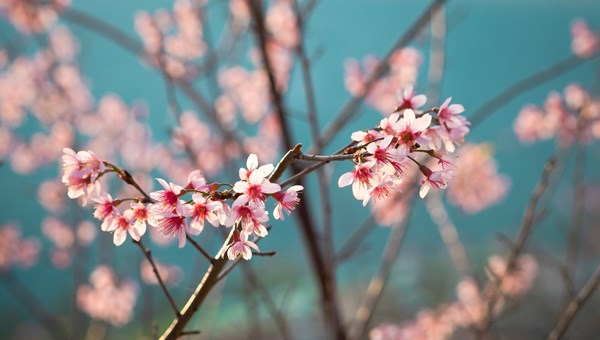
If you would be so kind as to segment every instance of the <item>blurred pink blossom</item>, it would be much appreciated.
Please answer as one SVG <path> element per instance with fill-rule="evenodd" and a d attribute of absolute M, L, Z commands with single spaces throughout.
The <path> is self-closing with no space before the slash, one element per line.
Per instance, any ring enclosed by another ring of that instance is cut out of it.
<path fill-rule="evenodd" d="M 154 261 L 162 280 L 167 284 L 176 283 L 182 279 L 183 275 L 183 271 L 178 266 L 174 265 L 167 265 L 155 260 Z M 143 282 L 147 284 L 153 285 L 157 285 L 158 281 L 156 276 L 150 263 L 146 260 L 141 263 L 140 268 L 140 275 Z"/>
<path fill-rule="evenodd" d="M 26 238 L 22 237 L 20 228 L 16 225 L 10 222 L 1 226 L 0 227 L 0 273 L 7 271 L 14 267 L 28 268 L 33 266 L 37 263 L 40 247 L 39 239 L 32 237 Z"/>
<path fill-rule="evenodd" d="M 448 197 L 450 202 L 470 214 L 474 214 L 498 202 L 504 198 L 510 186 L 510 179 L 507 177 L 498 173 L 496 161 L 492 157 L 492 147 L 486 144 L 465 144 L 459 150 L 453 179 L 450 183 L 448 189 Z"/>
<path fill-rule="evenodd" d="M 77 304 L 79 308 L 93 318 L 105 321 L 115 326 L 122 326 L 128 323 L 132 319 L 137 297 L 137 284 L 130 280 L 125 280 L 119 283 L 114 273 L 110 267 L 106 266 L 99 266 L 90 274 L 90 284 L 85 284 L 77 288 Z"/>
<path fill-rule="evenodd" d="M 596 32 L 592 32 L 585 21 L 581 19 L 577 19 L 572 22 L 571 29 L 571 33 L 572 39 L 571 48 L 574 54 L 582 58 L 587 58 L 591 56 L 597 52 L 600 48 L 600 35 Z"/>

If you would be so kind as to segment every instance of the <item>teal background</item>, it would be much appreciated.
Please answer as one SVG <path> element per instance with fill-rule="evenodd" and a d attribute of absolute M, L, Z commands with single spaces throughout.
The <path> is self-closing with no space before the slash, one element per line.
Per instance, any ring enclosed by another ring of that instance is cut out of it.
<path fill-rule="evenodd" d="M 466 107 L 466 116 L 509 85 L 570 55 L 570 22 L 577 17 L 585 19 L 593 30 L 600 31 L 600 1 L 528 0 L 460 1 L 449 1 L 447 12 L 448 25 L 446 65 L 441 98 L 449 96 Z M 464 214 L 450 207 L 451 216 L 475 263 L 481 266 L 487 255 L 503 250 L 495 236 L 498 231 L 513 236 L 519 226 L 521 215 L 546 159 L 556 151 L 553 141 L 524 146 L 516 139 L 511 126 L 520 108 L 527 103 L 542 104 L 550 90 L 561 91 L 571 82 L 578 82 L 588 89 L 597 79 L 599 61 L 593 61 L 523 94 L 503 107 L 468 135 L 467 142 L 491 142 L 494 146 L 500 171 L 512 179 L 509 195 L 502 202 L 474 216 Z M 383 55 L 399 35 L 406 30 L 429 3 L 424 1 L 394 1 L 326 0 L 319 2 L 308 24 L 307 43 L 309 54 L 320 48 L 322 55 L 314 64 L 313 74 L 317 96 L 320 126 L 324 127 L 350 97 L 343 84 L 345 58 L 361 58 L 368 54 Z M 136 57 L 95 33 L 73 25 L 68 25 L 81 44 L 81 66 L 96 99 L 108 93 L 116 93 L 128 104 L 141 100 L 149 107 L 151 123 L 156 137 L 165 139 L 164 127 L 172 125 L 161 75 L 141 64 Z M 452 298 L 454 284 L 448 270 L 451 265 L 436 228 L 427 215 L 419 201 L 387 296 L 410 306 L 435 306 L 438 302 Z M 298 315 L 316 312 L 313 282 L 297 229 L 290 218 L 284 223 L 277 223 L 268 238 L 261 242 L 261 249 L 278 251 L 276 258 L 258 258 L 253 264 L 260 276 L 272 285 L 275 296 L 283 296 L 291 286 L 295 293 L 288 305 Z M 38 182 L 57 173 L 57 168 L 49 167 L 30 176 L 16 176 L 7 165 L 1 167 L 0 222 L 19 221 L 25 235 L 40 235 L 39 226 L 45 214 L 35 199 Z M 40 262 L 34 269 L 17 273 L 19 278 L 37 294 L 49 310 L 69 314 L 72 288 L 70 274 L 53 269 L 46 258 L 49 243 L 45 241 Z M 110 22 L 134 37 L 133 17 L 136 11 L 171 6 L 169 1 L 91 1 L 73 0 L 74 7 Z M 381 227 L 366 240 L 366 250 L 351 264 L 342 266 L 339 272 L 343 292 L 366 287 L 367 280 L 374 272 L 389 230 Z M 348 188 L 338 188 L 332 183 L 335 241 L 339 245 L 370 212 L 353 198 Z M 190 246 L 180 251 L 174 246 L 156 252 L 158 258 L 170 263 L 179 263 L 186 272 L 185 279 L 172 289 L 180 302 L 201 272 L 192 258 L 196 255 Z M 1 338 L 14 336 L 17 322 L 31 318 L 6 291 L 0 291 Z M 536 245 L 548 245 L 560 252 L 562 233 L 551 224 L 568 219 L 570 206 L 555 204 L 550 222 L 532 236 Z M 329 153 L 346 143 L 351 132 L 376 124 L 382 116 L 364 105 L 358 118 L 354 119 L 330 145 Z M 137 276 L 137 249 L 127 243 L 124 247 L 110 249 L 120 276 Z M 241 316 L 238 293 L 228 293 L 241 284 L 239 275 L 233 275 L 227 284 L 221 311 L 214 318 L 218 320 Z M 284 98 L 289 107 L 303 109 L 305 104 L 300 74 L 295 67 L 290 90 Z M 423 34 L 411 44 L 425 56 L 416 88 L 423 92 L 427 89 L 428 36 Z M 294 119 L 293 140 L 309 146 L 311 141 L 307 122 L 301 119 Z M 436 289 L 418 284 L 422 278 L 431 275 L 432 267 L 445 275 L 439 280 L 447 283 L 437 296 Z M 588 154 L 588 179 L 598 183 L 598 145 L 593 143 Z M 225 8 L 221 1 L 210 1 L 209 16 L 215 15 L 211 32 L 215 35 Z M 313 174 L 307 198 L 315 208 L 319 207 Z M 336 164 L 333 179 L 349 169 L 348 164 Z M 558 188 L 557 196 L 569 194 L 567 182 Z M 161 295 L 155 290 L 155 305 L 165 304 Z M 194 107 L 179 95 L 184 108 Z M 119 338 L 124 334 L 113 330 L 110 337 Z M 100 250 L 92 248 L 92 260 L 101 255 L 93 255 Z M 129 325 L 126 332 L 136 332 L 135 327 Z M 98 239 L 108 239 L 110 235 L 100 234 Z"/>

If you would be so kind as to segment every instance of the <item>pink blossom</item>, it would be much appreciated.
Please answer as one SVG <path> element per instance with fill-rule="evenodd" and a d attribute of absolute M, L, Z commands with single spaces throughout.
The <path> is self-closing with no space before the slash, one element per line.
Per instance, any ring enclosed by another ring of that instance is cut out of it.
<path fill-rule="evenodd" d="M 163 234 L 170 238 L 176 236 L 179 241 L 179 248 L 182 248 L 186 242 L 186 231 L 189 231 L 189 227 L 186 219 L 191 213 L 191 208 L 181 200 L 178 200 L 174 209 L 164 209 L 164 207 L 159 204 L 154 204 L 149 207 L 150 215 L 148 219 L 148 223 L 153 226 L 158 228 L 161 232 Z"/>
<path fill-rule="evenodd" d="M 430 126 L 432 119 L 431 114 L 425 114 L 417 119 L 413 110 L 408 109 L 404 111 L 401 119 L 399 113 L 392 114 L 389 118 L 394 131 L 396 131 L 398 139 L 398 144 L 405 148 L 407 152 L 417 143 L 423 145 L 427 144 L 428 140 L 422 133 Z"/>
<path fill-rule="evenodd" d="M 204 229 L 204 221 L 206 220 L 211 224 L 216 227 L 223 223 L 225 219 L 225 214 L 223 208 L 223 203 L 219 201 L 211 201 L 202 195 L 197 193 L 192 196 L 193 201 L 191 214 L 190 231 L 193 234 L 197 235 Z"/>
<path fill-rule="evenodd" d="M 373 178 L 372 185 L 368 192 L 365 196 L 363 200 L 363 206 L 366 206 L 372 197 L 374 201 L 384 199 L 390 197 L 393 189 L 397 189 L 399 187 L 399 183 L 393 180 L 388 176 L 377 175 Z"/>
<path fill-rule="evenodd" d="M 357 163 L 353 171 L 345 173 L 338 179 L 338 187 L 344 187 L 352 185 L 353 194 L 355 198 L 359 200 L 363 200 L 371 184 L 372 179 L 373 175 L 370 168 L 374 163 Z"/>
<path fill-rule="evenodd" d="M 452 170 L 432 171 L 425 166 L 422 165 L 419 167 L 420 171 L 427 177 L 421 181 L 421 187 L 419 191 L 419 195 L 422 199 L 425 197 L 431 188 L 438 189 L 445 189 L 447 186 L 447 182 L 450 177 L 452 177 Z"/>
<path fill-rule="evenodd" d="M 31 237 L 27 238 L 22 237 L 20 229 L 17 225 L 10 223 L 0 226 L 0 273 L 10 270 L 12 267 L 16 266 L 26 268 L 32 267 L 37 261 L 40 248 L 39 239 Z"/>
<path fill-rule="evenodd" d="M 257 203 L 266 201 L 266 194 L 272 194 L 277 192 L 281 190 L 280 186 L 276 183 L 272 183 L 262 175 L 260 171 L 253 171 L 250 175 L 247 181 L 239 181 L 234 184 L 233 189 L 236 193 L 243 194 L 239 197 L 247 197 L 249 201 L 252 201 Z"/>
<path fill-rule="evenodd" d="M 534 257 L 525 253 L 517 258 L 515 267 L 511 271 L 507 272 L 507 264 L 506 260 L 499 256 L 491 256 L 488 260 L 488 275 L 492 281 L 500 280 L 500 289 L 503 294 L 510 297 L 523 295 L 531 289 L 535 278 L 537 274 L 538 265 Z"/>
<path fill-rule="evenodd" d="M 93 318 L 105 321 L 116 326 L 121 326 L 126 324 L 132 319 L 135 306 L 138 287 L 132 280 L 124 280 L 119 283 L 112 269 L 106 266 L 98 266 L 90 276 L 90 284 L 85 284 L 77 288 L 77 304 L 79 308 Z"/>
<path fill-rule="evenodd" d="M 268 233 L 264 224 L 269 220 L 268 216 L 268 212 L 266 212 L 263 205 L 248 201 L 248 196 L 240 196 L 235 200 L 227 217 L 224 222 L 225 226 L 230 227 L 237 223 L 241 223 L 243 230 L 251 234 L 253 233 L 261 237 L 265 237 Z"/>
<path fill-rule="evenodd" d="M 240 168 L 239 172 L 239 176 L 242 181 L 249 181 L 251 176 L 253 172 L 256 172 L 258 178 L 265 178 L 274 171 L 274 167 L 272 164 L 268 164 L 258 167 L 258 159 L 256 154 L 250 154 L 247 159 L 246 165 L 248 169 Z"/>
<path fill-rule="evenodd" d="M 64 154 L 62 158 L 62 163 L 63 173 L 62 182 L 68 186 L 68 196 L 73 199 L 79 197 L 83 197 L 83 205 L 87 204 L 87 198 L 100 194 L 100 184 L 96 180 L 98 176 L 104 169 L 104 165 L 101 161 L 97 159 L 94 153 L 90 151 L 80 151 L 76 154 L 71 148 L 63 148 Z"/>
<path fill-rule="evenodd" d="M 113 199 L 109 193 L 103 193 L 97 198 L 92 199 L 98 204 L 95 206 L 94 217 L 102 221 L 101 230 L 103 231 L 107 231 L 111 222 L 111 217 L 119 212 L 114 205 Z"/>
<path fill-rule="evenodd" d="M 106 231 L 113 232 L 113 243 L 117 246 L 122 245 L 126 239 L 128 233 L 134 241 L 139 241 L 141 237 L 145 233 L 146 229 L 146 225 L 134 225 L 130 214 L 116 214 L 112 219 L 110 225 Z"/>
<path fill-rule="evenodd" d="M 452 100 L 452 97 L 448 97 L 438 109 L 437 116 L 439 120 L 441 125 L 445 125 L 449 129 L 455 128 L 463 125 L 459 118 L 461 113 L 465 110 L 463 106 L 459 104 L 454 104 L 450 105 L 450 101 Z"/>
<path fill-rule="evenodd" d="M 128 217 L 132 221 L 134 230 L 142 231 L 139 236 L 143 235 L 146 229 L 146 224 L 148 221 L 150 213 L 145 205 L 141 203 L 132 203 L 129 209 L 124 212 L 124 215 Z"/>
<path fill-rule="evenodd" d="M 155 264 L 160 275 L 162 280 L 167 284 L 171 284 L 180 281 L 183 276 L 183 272 L 178 266 L 174 265 L 167 265 L 160 262 L 154 259 Z M 158 283 L 157 277 L 152 266 L 149 262 L 146 260 L 140 263 L 140 274 L 141 278 L 144 283 L 153 285 L 157 285 Z"/>
<path fill-rule="evenodd" d="M 401 111 L 407 109 L 415 110 L 421 107 L 425 104 L 427 100 L 426 96 L 422 94 L 416 95 L 412 85 L 408 85 L 410 86 L 405 87 L 403 91 L 398 91 L 397 95 L 400 105 L 396 109 L 396 111 Z"/>
<path fill-rule="evenodd" d="M 454 172 L 454 177 L 448 188 L 448 198 L 451 203 L 459 207 L 464 211 L 470 214 L 474 214 L 489 206 L 498 202 L 504 198 L 510 185 L 510 180 L 505 176 L 498 174 L 497 165 L 495 161 L 492 157 L 491 147 L 485 144 L 477 145 L 466 144 L 460 150 L 457 163 Z"/>
<path fill-rule="evenodd" d="M 597 32 L 592 32 L 585 21 L 581 19 L 577 19 L 573 21 L 571 28 L 571 33 L 572 39 L 571 48 L 574 54 L 582 58 L 586 58 L 590 57 L 596 53 L 600 48 L 600 36 Z"/>
<path fill-rule="evenodd" d="M 300 201 L 298 197 L 298 193 L 303 190 L 303 186 L 299 185 L 294 185 L 289 188 L 284 192 L 278 192 L 273 194 L 272 196 L 277 202 L 273 215 L 274 218 L 284 220 L 283 210 L 289 215 L 296 207 Z"/>
<path fill-rule="evenodd" d="M 160 190 L 149 193 L 151 198 L 157 201 L 157 205 L 158 205 L 163 209 L 169 210 L 173 210 L 176 206 L 179 200 L 179 196 L 183 188 L 176 184 L 172 183 L 168 183 L 164 180 L 160 178 L 155 179 L 160 183 L 164 190 Z"/>
<path fill-rule="evenodd" d="M 235 260 L 240 254 L 244 260 L 250 260 L 252 256 L 252 249 L 259 251 L 258 246 L 254 243 L 248 240 L 248 236 L 245 232 L 241 232 L 234 231 L 232 243 L 228 245 L 227 255 L 230 260 Z"/>

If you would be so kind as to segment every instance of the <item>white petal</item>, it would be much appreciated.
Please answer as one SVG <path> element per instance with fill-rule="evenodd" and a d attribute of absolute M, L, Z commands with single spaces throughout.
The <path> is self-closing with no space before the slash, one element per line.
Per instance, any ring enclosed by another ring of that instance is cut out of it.
<path fill-rule="evenodd" d="M 123 229 L 119 228 L 118 229 L 114 231 L 113 237 L 113 241 L 116 246 L 119 246 L 123 244 L 126 238 L 126 236 L 127 232 Z"/>
<path fill-rule="evenodd" d="M 425 198 L 430 189 L 430 187 L 427 183 L 421 186 L 419 193 L 420 198 Z"/>
<path fill-rule="evenodd" d="M 256 169 L 258 165 L 258 162 L 257 155 L 253 153 L 248 156 L 247 163 L 246 162 L 247 169 L 252 170 Z"/>
<path fill-rule="evenodd" d="M 338 181 L 338 186 L 341 187 L 345 187 L 353 183 L 354 179 L 354 173 L 352 172 L 347 172 L 340 177 Z"/>

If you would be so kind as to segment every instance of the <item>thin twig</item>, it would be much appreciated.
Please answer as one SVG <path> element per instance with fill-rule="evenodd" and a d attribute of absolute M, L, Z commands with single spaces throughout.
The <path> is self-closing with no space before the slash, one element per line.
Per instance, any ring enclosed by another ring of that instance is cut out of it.
<path fill-rule="evenodd" d="M 473 113 L 468 119 L 471 123 L 472 128 L 480 124 L 493 113 L 497 110 L 510 102 L 517 97 L 532 89 L 565 73 L 587 62 L 600 55 L 600 51 L 586 59 L 575 56 L 571 56 L 548 67 L 528 77 L 518 81 L 504 90 L 494 97 L 489 100 Z"/>
<path fill-rule="evenodd" d="M 212 264 L 214 264 L 214 260 L 208 252 L 202 248 L 200 244 L 195 241 L 189 234 L 186 234 L 186 238 L 199 252 L 200 253 Z"/>
<path fill-rule="evenodd" d="M 464 276 L 468 276 L 473 277 L 473 270 L 466 251 L 460 240 L 457 230 L 455 226 L 450 219 L 441 199 L 439 192 L 434 192 L 427 197 L 426 202 L 427 211 L 428 211 L 433 221 L 437 226 L 441 237 L 445 244 L 451 259 L 458 271 Z"/>
<path fill-rule="evenodd" d="M 275 304 L 268 290 L 260 281 L 251 265 L 245 261 L 242 266 L 242 270 L 243 270 L 248 283 L 259 293 L 260 299 L 265 305 L 268 311 L 276 325 L 283 339 L 292 339 L 287 321 Z"/>
<path fill-rule="evenodd" d="M 337 253 L 335 257 L 337 263 L 342 263 L 348 260 L 352 255 L 358 248 L 361 242 L 365 239 L 367 234 L 373 230 L 376 226 L 373 215 L 371 214 L 352 234 L 340 249 Z"/>
<path fill-rule="evenodd" d="M 572 192 L 571 223 L 569 227 L 567 243 L 567 248 L 565 254 L 565 268 L 570 271 L 571 277 L 577 277 L 576 271 L 580 246 L 581 236 L 585 214 L 586 189 L 584 184 L 585 180 L 586 149 L 584 143 L 581 139 L 586 123 L 581 114 L 578 120 L 576 138 L 574 146 L 575 152 L 574 167 L 572 177 Z"/>
<path fill-rule="evenodd" d="M 513 271 L 517 263 L 518 258 L 525 246 L 534 225 L 538 203 L 549 184 L 549 179 L 552 172 L 556 165 L 556 159 L 550 158 L 546 163 L 544 167 L 540 182 L 536 186 L 532 194 L 524 214 L 520 230 L 516 240 L 514 243 L 507 261 L 507 265 L 504 274 L 492 281 L 491 285 L 489 298 L 486 301 L 484 315 L 477 336 L 482 337 L 489 332 L 490 327 L 494 320 L 493 311 L 500 294 L 500 289 L 507 274 Z"/>
<path fill-rule="evenodd" d="M 360 339 L 364 338 L 368 329 L 374 311 L 381 297 L 384 288 L 387 282 L 393 266 L 398 256 L 405 237 L 412 209 L 408 209 L 409 212 L 400 223 L 392 228 L 391 236 L 388 240 L 377 274 L 370 280 L 366 293 L 359 307 L 356 312 L 355 320 L 348 334 L 348 339 Z M 412 192 L 411 196 L 414 201 L 414 192 Z"/>
<path fill-rule="evenodd" d="M 579 292 L 575 298 L 571 301 L 560 315 L 554 328 L 547 337 L 548 340 L 556 340 L 561 338 L 567 330 L 574 318 L 581 308 L 589 299 L 600 284 L 600 265 L 593 275 Z"/>
<path fill-rule="evenodd" d="M 162 290 L 170 304 L 176 315 L 178 319 L 180 316 L 179 310 L 173 298 L 169 292 L 160 274 L 151 254 L 151 250 L 145 247 L 141 239 L 138 241 L 132 240 L 141 250 L 150 264 Z"/>
<path fill-rule="evenodd" d="M 430 103 L 438 103 L 440 98 L 442 81 L 443 80 L 445 64 L 446 32 L 447 28 L 446 21 L 446 12 L 443 5 L 434 16 L 434 17 L 431 21 L 431 32 L 430 55 L 428 78 L 428 85 L 427 98 Z"/>

